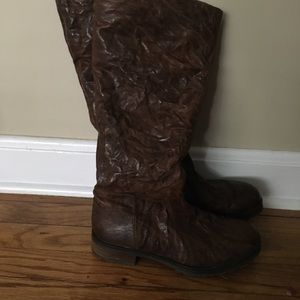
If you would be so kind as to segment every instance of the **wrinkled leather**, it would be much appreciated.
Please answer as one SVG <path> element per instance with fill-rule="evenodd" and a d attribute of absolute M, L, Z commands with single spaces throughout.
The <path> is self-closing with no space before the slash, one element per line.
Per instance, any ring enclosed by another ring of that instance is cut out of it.
<path fill-rule="evenodd" d="M 156 254 L 184 264 L 195 266 L 209 266 L 222 264 L 249 256 L 259 244 L 259 235 L 245 222 L 225 219 L 194 209 L 184 199 L 185 174 L 181 166 L 182 159 L 187 155 L 191 140 L 193 125 L 204 97 L 207 78 L 222 14 L 220 10 L 202 2 L 194 0 L 110 0 L 78 1 L 56 0 L 67 42 L 86 96 L 92 122 L 98 131 L 97 158 L 97 183 L 94 189 L 94 202 L 92 222 L 94 232 L 101 239 L 111 244 Z M 91 70 L 91 74 L 86 77 L 81 74 L 82 70 Z M 81 32 L 88 33 L 88 37 L 81 36 Z M 92 85 L 92 98 L 88 95 Z"/>
<path fill-rule="evenodd" d="M 185 171 L 186 177 L 186 182 L 184 190 L 185 197 L 189 203 L 201 208 L 215 213 L 238 218 L 248 218 L 257 214 L 261 211 L 263 206 L 261 197 L 257 189 L 250 184 L 243 182 L 233 180 L 215 179 L 205 180 L 197 173 L 194 167 L 193 162 L 189 155 L 187 155 L 182 162 L 182 166 Z"/>
<path fill-rule="evenodd" d="M 202 208 L 216 213 L 235 217 L 244 218 L 250 217 L 258 213 L 262 206 L 262 200 L 257 190 L 252 186 L 248 184 L 240 182 L 224 180 L 203 180 L 195 171 L 189 155 L 182 160 L 182 165 L 186 173 L 185 194 L 186 198 L 189 202 Z M 77 1 L 58 0 L 58 9 L 63 26 L 65 35 L 78 75 L 87 103 L 89 111 L 90 119 L 95 128 L 97 129 L 97 125 L 94 76 L 92 70 L 92 26 L 93 0 Z"/>

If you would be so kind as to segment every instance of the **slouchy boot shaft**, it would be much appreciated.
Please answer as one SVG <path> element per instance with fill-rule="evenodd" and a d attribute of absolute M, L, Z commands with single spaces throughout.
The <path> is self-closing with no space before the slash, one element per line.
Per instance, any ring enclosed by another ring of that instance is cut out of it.
<path fill-rule="evenodd" d="M 190 145 L 192 128 L 204 95 L 208 71 L 222 14 L 220 10 L 196 1 L 142 1 L 103 0 L 94 2 L 93 36 L 92 43 L 92 67 L 95 84 L 97 115 L 100 120 L 97 167 L 98 190 L 102 187 L 106 188 L 113 186 L 123 192 L 137 193 L 144 192 L 158 193 L 160 198 L 168 195 L 172 189 L 172 198 L 176 189 L 181 190 L 184 179 L 178 162 L 187 154 Z"/>

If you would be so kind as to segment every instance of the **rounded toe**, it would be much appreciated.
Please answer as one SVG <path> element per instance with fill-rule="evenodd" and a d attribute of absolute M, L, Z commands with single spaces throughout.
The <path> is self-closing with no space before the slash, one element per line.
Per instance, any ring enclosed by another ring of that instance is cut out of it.
<path fill-rule="evenodd" d="M 223 245 L 223 248 L 220 256 L 219 267 L 224 269 L 233 270 L 238 269 L 245 265 L 255 258 L 259 254 L 261 247 L 261 239 L 259 234 L 251 225 L 244 221 L 240 220 L 231 220 L 229 219 L 224 222 L 223 227 L 223 232 L 219 235 L 221 235 L 220 240 Z"/>
<path fill-rule="evenodd" d="M 240 217 L 241 218 L 250 218 L 260 213 L 263 208 L 263 200 L 258 190 L 251 184 L 237 181 L 229 181 L 233 188 L 234 198 L 233 196 L 234 202 L 234 207 L 231 213 Z"/>
<path fill-rule="evenodd" d="M 261 247 L 261 239 L 259 233 L 247 222 L 243 220 L 233 219 L 222 217 L 220 217 L 210 214 L 210 220 L 206 219 L 205 226 L 201 225 L 202 231 L 200 235 L 202 238 L 197 249 L 197 257 L 198 265 L 202 266 L 207 274 L 215 275 L 230 272 L 239 269 L 251 261 L 259 254 Z M 199 226 L 202 218 L 203 223 L 203 216 L 199 221 Z"/>

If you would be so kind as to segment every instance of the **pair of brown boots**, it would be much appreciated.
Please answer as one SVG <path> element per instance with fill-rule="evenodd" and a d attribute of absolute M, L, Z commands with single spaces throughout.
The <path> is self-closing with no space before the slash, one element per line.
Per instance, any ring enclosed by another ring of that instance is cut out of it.
<path fill-rule="evenodd" d="M 260 250 L 260 236 L 246 221 L 240 219 L 252 217 L 262 210 L 262 199 L 254 187 L 244 183 L 221 180 L 206 181 L 199 177 L 188 154 L 194 122 L 204 101 L 209 67 L 212 61 L 217 37 L 222 17 L 222 11 L 205 3 L 194 0 L 56 0 L 65 35 L 87 102 L 91 121 L 98 132 L 97 159 L 97 183 L 94 189 L 94 198 L 92 222 L 93 231 L 92 244 L 94 252 L 105 259 L 127 264 L 135 264 L 138 257 L 145 257 L 175 268 L 179 272 L 191 275 L 207 275 L 220 274 L 240 267 L 255 257 Z"/>

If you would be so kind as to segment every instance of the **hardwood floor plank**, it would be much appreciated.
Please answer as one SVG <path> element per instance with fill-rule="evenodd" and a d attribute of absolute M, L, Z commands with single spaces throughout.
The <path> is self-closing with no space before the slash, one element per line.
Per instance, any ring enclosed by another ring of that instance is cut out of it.
<path fill-rule="evenodd" d="M 188 292 L 172 291 L 160 291 L 162 290 L 153 291 L 136 289 L 132 289 L 124 287 L 107 287 L 83 288 L 71 287 L 67 288 L 55 287 L 37 287 L 35 288 L 21 287 L 15 288 L 5 288 L 1 289 L 1 293 L 2 299 L 17 300 L 66 300 L 142 300 L 191 300 L 195 299 L 212 300 L 286 300 L 291 299 L 291 297 L 285 296 L 276 296 L 248 294 L 228 293 L 228 294 L 213 292 L 192 291 Z"/>
<path fill-rule="evenodd" d="M 87 203 L 73 203 L 70 201 L 67 203 L 49 203 L 41 201 L 32 202 L 14 201 L 0 201 L 0 223 L 20 223 L 27 224 L 58 225 L 83 226 L 90 226 L 91 206 L 91 201 L 87 200 Z"/>
<path fill-rule="evenodd" d="M 7 299 L 12 300 L 16 299 L 29 300 L 36 299 L 41 300 L 54 299 L 58 300 L 63 299 L 82 299 L 86 300 L 88 299 L 95 300 L 99 299 L 103 300 L 108 299 L 117 300 L 121 299 L 128 300 L 136 299 L 138 300 L 142 299 L 149 300 L 157 299 L 166 300 L 184 300 L 203 299 L 207 300 L 211 299 L 216 300 L 232 300 L 230 299 L 243 300 L 247 299 L 250 300 L 287 300 L 292 298 L 288 296 L 289 292 L 285 296 L 281 296 L 254 294 L 224 293 L 200 291 L 184 291 L 155 290 L 121 287 L 80 287 L 82 288 L 74 287 L 69 287 L 65 288 L 53 286 L 51 287 L 31 287 L 33 288 L 23 287 L 5 288 L 1 289 L 1 295 L 2 299 Z M 300 298 L 294 297 L 291 299 L 298 299 Z"/>
<path fill-rule="evenodd" d="M 291 218 L 300 218 L 300 211 L 298 210 L 289 210 L 271 209 L 263 209 L 261 215 L 266 216 L 282 217 Z"/>
<path fill-rule="evenodd" d="M 49 250 L 77 252 L 90 252 L 90 239 L 91 231 L 90 227 L 70 226 L 40 225 L 33 225 L 13 223 L 0 223 L 0 248 L 26 249 Z"/>
<path fill-rule="evenodd" d="M 3 201 L 10 201 L 15 202 L 13 201 L 22 202 L 37 202 L 52 203 L 71 204 L 69 203 L 76 204 L 82 204 L 91 203 L 92 198 L 82 197 L 59 196 L 40 195 L 30 194 L 14 194 L 0 193 L 0 202 Z"/>

